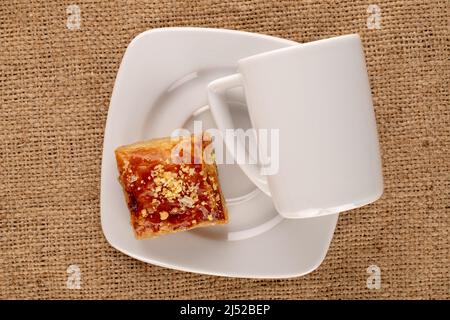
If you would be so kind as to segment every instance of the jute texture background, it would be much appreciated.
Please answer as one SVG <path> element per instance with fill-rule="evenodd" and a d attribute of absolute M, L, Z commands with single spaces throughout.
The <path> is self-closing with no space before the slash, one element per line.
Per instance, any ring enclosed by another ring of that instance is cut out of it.
<path fill-rule="evenodd" d="M 273 298 L 280 299 L 335 298 L 450 298 L 449 229 L 450 198 L 449 13 L 449 1 L 303 1 L 299 0 L 255 1 L 84 1 L 27 1 L 2 1 L 0 12 L 0 292 L 0 298 Z M 109 101 L 118 67 L 127 45 L 133 37 L 145 30 L 170 26 L 194 26 L 228 28 L 268 34 L 304 42 L 354 32 L 360 33 L 364 44 L 382 147 L 385 188 L 384 196 L 376 203 L 342 215 L 326 259 L 319 269 L 305 277 L 286 280 L 248 280 L 205 276 L 164 269 L 136 261 L 116 251 L 107 244 L 100 227 L 99 194 L 102 142 Z M 67 267 L 76 263 L 81 269 L 81 290 L 66 288 Z M 367 267 L 373 263 L 381 268 L 381 289 L 366 288 Z M 81 9 L 81 24 L 78 30 L 68 30 L 66 7 L 73 3 Z M 380 29 L 369 29 L 367 25 L 369 4 L 377 4 L 381 11 Z"/>

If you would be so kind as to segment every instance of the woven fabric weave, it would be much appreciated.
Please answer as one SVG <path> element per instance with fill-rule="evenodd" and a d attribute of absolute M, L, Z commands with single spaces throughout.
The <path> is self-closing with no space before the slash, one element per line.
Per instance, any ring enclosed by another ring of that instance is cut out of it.
<path fill-rule="evenodd" d="M 270 299 L 339 298 L 450 298 L 449 230 L 450 186 L 449 11 L 449 1 L 302 1 L 298 0 L 250 1 L 90 1 L 85 0 L 57 1 L 3 1 L 0 7 L 0 164 L 0 298 L 86 298 L 160 298 L 266 298 Z M 364 45 L 380 135 L 386 191 L 379 201 L 341 216 L 328 255 L 319 269 L 304 277 L 286 280 L 255 280 L 214 277 L 176 271 L 145 264 L 124 255 L 109 246 L 101 232 L 99 208 L 100 167 L 104 127 L 115 77 L 126 46 L 134 36 L 148 29 L 172 26 L 192 26 L 234 29 L 267 34 L 303 42 L 349 33 L 360 33 Z M 381 289 L 367 289 L 368 267 L 373 264 L 381 268 Z M 67 267 L 77 264 L 81 272 L 81 289 L 69 289 Z M 66 7 L 73 4 L 80 8 L 81 24 L 73 28 L 72 11 Z"/>

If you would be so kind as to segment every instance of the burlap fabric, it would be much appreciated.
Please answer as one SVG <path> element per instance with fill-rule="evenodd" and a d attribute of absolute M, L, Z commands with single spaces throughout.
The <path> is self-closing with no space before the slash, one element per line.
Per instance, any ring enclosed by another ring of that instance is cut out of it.
<path fill-rule="evenodd" d="M 1 142 L 0 209 L 0 298 L 244 298 L 450 298 L 449 231 L 450 195 L 449 28 L 449 1 L 439 1 L 272 1 L 58 1 L 3 1 L 0 7 L 0 138 Z M 104 127 L 115 76 L 125 48 L 133 37 L 144 30 L 169 26 L 195 26 L 228 28 L 269 34 L 303 42 L 354 32 L 361 34 L 365 48 L 381 141 L 385 182 L 385 195 L 376 203 L 342 216 L 326 259 L 319 269 L 306 277 L 287 280 L 249 280 L 205 276 L 164 269 L 136 261 L 116 251 L 107 244 L 100 227 L 99 204 L 100 167 Z M 68 30 L 66 7 L 75 3 L 81 10 L 80 30 Z M 381 289 L 368 289 L 366 268 L 374 263 L 381 268 Z M 77 264 L 81 271 L 81 289 L 67 289 L 67 269 L 70 264 Z M 367 11 L 369 4 L 376 4 L 381 10 L 380 29 L 367 27 L 378 27 Z"/>

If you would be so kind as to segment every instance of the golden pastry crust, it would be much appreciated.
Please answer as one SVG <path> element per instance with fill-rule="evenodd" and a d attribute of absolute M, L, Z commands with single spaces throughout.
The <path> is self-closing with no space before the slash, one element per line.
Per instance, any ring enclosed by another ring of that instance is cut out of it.
<path fill-rule="evenodd" d="M 200 137 L 194 136 L 156 139 L 119 147 L 115 151 L 119 174 L 119 180 L 123 188 L 126 200 L 131 216 L 131 223 L 137 240 L 204 226 L 228 223 L 227 211 L 219 183 L 217 167 L 213 161 L 212 144 L 211 138 L 205 134 Z"/>

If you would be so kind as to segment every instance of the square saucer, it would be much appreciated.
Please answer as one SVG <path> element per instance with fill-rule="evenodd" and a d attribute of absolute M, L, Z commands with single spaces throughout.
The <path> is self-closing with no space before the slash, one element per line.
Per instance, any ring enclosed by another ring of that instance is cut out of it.
<path fill-rule="evenodd" d="M 208 227 L 146 240 L 136 240 L 131 229 L 128 211 L 121 188 L 117 180 L 118 174 L 113 150 L 121 145 L 143 140 L 169 135 L 176 129 L 181 127 L 188 128 L 192 119 L 200 120 L 207 126 L 213 125 L 208 117 L 206 89 L 206 84 L 212 80 L 235 72 L 237 61 L 244 57 L 297 44 L 296 42 L 264 35 L 228 30 L 196 28 L 164 28 L 147 31 L 137 36 L 128 46 L 119 69 L 111 99 L 104 137 L 101 180 L 101 222 L 104 235 L 111 246 L 132 257 L 147 263 L 174 269 L 212 275 L 252 278 L 286 278 L 304 275 L 316 269 L 326 256 L 338 218 L 338 214 L 306 219 L 284 219 L 277 214 L 269 198 L 248 184 L 246 177 L 235 168 L 219 167 L 219 174 L 224 190 L 230 214 L 230 225 Z M 234 95 L 236 114 L 245 113 L 245 102 L 240 91 Z"/>

